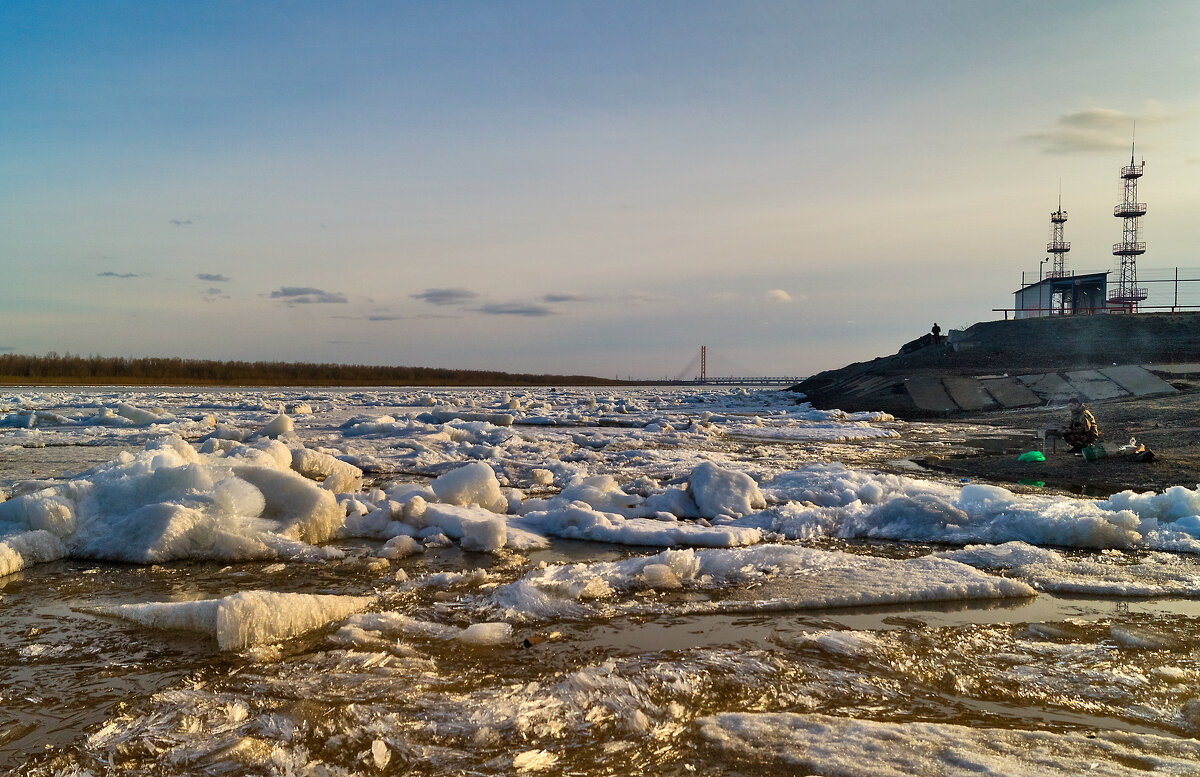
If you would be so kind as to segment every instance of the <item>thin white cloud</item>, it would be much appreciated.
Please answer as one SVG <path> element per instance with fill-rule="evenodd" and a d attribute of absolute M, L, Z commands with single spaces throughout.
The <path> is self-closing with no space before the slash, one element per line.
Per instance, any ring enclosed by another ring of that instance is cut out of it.
<path fill-rule="evenodd" d="M 785 304 L 793 302 L 793 298 L 787 291 L 780 289 L 773 289 L 766 292 L 766 301 L 770 303 Z"/>
<path fill-rule="evenodd" d="M 1050 129 L 1023 136 L 1022 140 L 1039 145 L 1044 154 L 1064 154 L 1094 152 L 1109 152 L 1128 149 L 1134 137 L 1135 122 L 1142 126 L 1162 124 L 1176 119 L 1156 104 L 1149 104 L 1145 113 L 1134 115 L 1113 109 L 1094 108 L 1067 114 L 1059 117 Z"/>

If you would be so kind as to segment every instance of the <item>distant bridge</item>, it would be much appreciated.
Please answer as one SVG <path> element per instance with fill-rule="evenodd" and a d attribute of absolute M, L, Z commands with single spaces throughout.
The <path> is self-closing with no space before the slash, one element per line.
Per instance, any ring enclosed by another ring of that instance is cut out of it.
<path fill-rule="evenodd" d="M 727 377 L 713 377 L 708 374 L 708 346 L 701 346 L 699 353 L 676 377 L 676 382 L 709 385 L 732 385 L 789 386 L 801 382 L 805 378 L 800 376 L 751 376 L 751 371 L 734 364 Z M 688 378 L 689 373 L 695 377 Z M 734 376 L 738 372 L 742 376 Z"/>

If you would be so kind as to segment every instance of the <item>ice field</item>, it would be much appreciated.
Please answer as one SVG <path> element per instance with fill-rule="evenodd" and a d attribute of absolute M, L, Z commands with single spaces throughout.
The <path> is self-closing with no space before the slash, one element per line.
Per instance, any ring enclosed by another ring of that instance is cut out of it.
<path fill-rule="evenodd" d="M 110 774 L 687 774 L 937 775 L 1200 774 L 1200 491 L 1188 483 L 1158 494 L 1119 493 L 1102 500 L 950 480 L 897 464 L 928 452 L 965 450 L 990 428 L 900 422 L 885 414 L 818 411 L 782 391 L 706 387 L 566 389 L 365 390 L 7 389 L 0 398 L 0 772 L 37 775 Z"/>

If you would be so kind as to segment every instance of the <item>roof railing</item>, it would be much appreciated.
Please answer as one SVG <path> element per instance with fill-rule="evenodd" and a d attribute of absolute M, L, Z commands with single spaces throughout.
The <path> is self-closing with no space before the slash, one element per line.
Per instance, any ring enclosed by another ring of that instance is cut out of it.
<path fill-rule="evenodd" d="M 1119 256 L 1132 255 L 1139 255 L 1146 252 L 1146 242 L 1126 243 L 1122 242 L 1113 245 L 1112 253 Z"/>

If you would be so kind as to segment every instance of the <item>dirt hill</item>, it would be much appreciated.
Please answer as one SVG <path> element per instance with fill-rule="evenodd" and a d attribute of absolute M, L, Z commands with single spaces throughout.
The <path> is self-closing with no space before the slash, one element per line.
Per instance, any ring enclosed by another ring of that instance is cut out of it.
<path fill-rule="evenodd" d="M 1121 365 L 1139 365 L 1157 373 L 1156 366 L 1200 362 L 1200 313 L 1068 316 L 978 323 L 963 331 L 952 331 L 944 342 L 814 375 L 796 386 L 816 407 L 852 410 L 884 410 L 903 417 L 953 414 L 960 410 L 975 411 L 988 409 L 988 403 L 1012 407 L 1004 398 L 987 393 L 989 385 L 997 391 L 1015 386 L 1017 376 L 1057 375 L 1069 386 L 1082 372 Z M 932 386 L 953 399 L 941 404 L 928 398 Z M 1038 398 L 1027 398 L 1022 406 L 1048 401 L 1043 392 Z M 985 379 L 981 385 L 964 383 L 960 378 Z M 962 401 L 969 394 L 980 398 Z"/>

